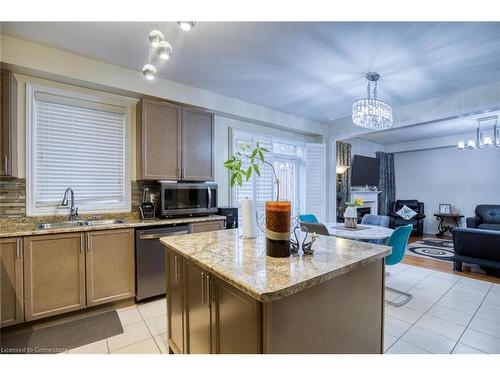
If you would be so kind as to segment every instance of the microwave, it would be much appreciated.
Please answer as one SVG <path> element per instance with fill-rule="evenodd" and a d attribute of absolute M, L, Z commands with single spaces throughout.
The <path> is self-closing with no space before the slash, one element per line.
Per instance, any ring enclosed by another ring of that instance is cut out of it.
<path fill-rule="evenodd" d="M 185 216 L 202 216 L 217 213 L 217 183 L 188 183 L 166 182 L 160 181 L 160 195 L 159 216 L 162 218 L 168 218 Z"/>

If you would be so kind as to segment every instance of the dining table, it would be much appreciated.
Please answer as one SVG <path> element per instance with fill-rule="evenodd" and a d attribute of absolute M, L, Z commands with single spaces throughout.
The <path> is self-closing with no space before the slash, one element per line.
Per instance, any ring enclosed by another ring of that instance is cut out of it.
<path fill-rule="evenodd" d="M 330 235 L 347 239 L 358 240 L 382 240 L 387 239 L 393 234 L 394 230 L 389 228 L 373 225 L 362 224 L 358 224 L 357 228 L 346 228 L 344 223 L 335 223 L 326 223 L 324 224 L 328 230 Z"/>

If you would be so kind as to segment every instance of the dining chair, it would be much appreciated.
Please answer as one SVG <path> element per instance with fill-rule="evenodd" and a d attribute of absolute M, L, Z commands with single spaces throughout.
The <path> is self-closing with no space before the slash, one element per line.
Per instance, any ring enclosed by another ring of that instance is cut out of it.
<path fill-rule="evenodd" d="M 373 225 L 387 228 L 389 225 L 390 219 L 388 216 L 380 215 L 379 215 L 368 214 L 364 215 L 361 221 L 361 225 Z M 377 244 L 384 244 L 386 243 L 386 239 L 375 239 L 373 240 L 366 240 L 366 242 Z"/>
<path fill-rule="evenodd" d="M 392 246 L 392 254 L 385 258 L 385 262 L 386 266 L 390 265 L 394 265 L 400 263 L 403 259 L 410 235 L 413 229 L 413 225 L 410 224 L 405 226 L 397 227 L 392 234 L 388 242 L 388 246 Z M 400 302 L 386 301 L 388 304 L 393 306 L 398 307 L 402 306 L 409 302 L 413 297 L 410 293 L 386 286 L 385 288 L 390 291 L 394 292 L 406 297 L 403 301 Z"/>
<path fill-rule="evenodd" d="M 313 223 L 318 223 L 318 221 L 317 217 L 313 214 L 301 214 L 303 215 L 299 215 L 299 220 L 300 222 Z"/>

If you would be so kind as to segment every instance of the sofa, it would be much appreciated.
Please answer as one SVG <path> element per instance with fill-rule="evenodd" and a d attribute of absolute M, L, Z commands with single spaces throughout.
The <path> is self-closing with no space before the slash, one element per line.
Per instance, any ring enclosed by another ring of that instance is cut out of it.
<path fill-rule="evenodd" d="M 496 230 L 491 230 L 467 228 L 454 228 L 452 232 L 455 254 L 452 258 L 455 271 L 462 271 L 462 262 L 470 263 L 479 265 L 485 272 L 498 276 L 500 275 L 500 231 Z"/>
<path fill-rule="evenodd" d="M 484 204 L 476 206 L 475 211 L 475 216 L 473 217 L 466 218 L 466 224 L 467 228 L 471 228 L 500 231 L 500 205 L 494 205 Z"/>
<path fill-rule="evenodd" d="M 404 226 L 409 224 L 413 224 L 413 229 L 411 235 L 418 236 L 423 236 L 423 224 L 425 216 L 424 211 L 424 203 L 417 200 L 398 200 L 389 204 L 389 211 L 388 215 L 390 218 L 389 228 L 394 229 L 400 226 Z M 409 220 L 405 220 L 395 213 L 405 205 L 418 213 L 416 216 Z"/>

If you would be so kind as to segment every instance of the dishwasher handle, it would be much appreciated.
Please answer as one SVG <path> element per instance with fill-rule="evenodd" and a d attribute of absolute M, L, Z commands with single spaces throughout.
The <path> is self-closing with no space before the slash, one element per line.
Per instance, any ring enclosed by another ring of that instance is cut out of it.
<path fill-rule="evenodd" d="M 141 240 L 149 240 L 158 239 L 164 237 L 172 236 L 177 235 L 182 235 L 190 233 L 188 229 L 186 230 L 171 232 L 162 233 L 154 234 L 148 234 L 140 235 L 139 238 Z"/>

